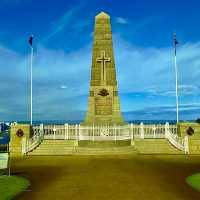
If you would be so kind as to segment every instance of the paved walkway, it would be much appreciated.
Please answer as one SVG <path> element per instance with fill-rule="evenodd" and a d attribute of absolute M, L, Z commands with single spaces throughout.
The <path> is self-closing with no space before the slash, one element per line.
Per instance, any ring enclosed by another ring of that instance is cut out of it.
<path fill-rule="evenodd" d="M 29 190 L 17 197 L 16 200 L 150 200 L 196 200 L 200 199 L 200 193 L 196 192 L 185 183 L 185 178 L 189 175 L 200 171 L 200 156 L 193 156 L 189 157 L 185 156 L 142 156 L 135 155 L 131 156 L 108 156 L 104 157 L 96 156 L 56 156 L 52 157 L 44 156 L 26 157 L 22 160 L 12 160 L 12 173 L 23 176 L 29 179 L 32 184 Z"/>

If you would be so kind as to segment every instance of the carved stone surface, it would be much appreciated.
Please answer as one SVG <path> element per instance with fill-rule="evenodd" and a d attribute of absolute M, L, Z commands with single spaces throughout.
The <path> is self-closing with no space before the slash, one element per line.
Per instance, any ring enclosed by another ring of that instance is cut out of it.
<path fill-rule="evenodd" d="M 95 18 L 94 42 L 93 45 L 92 66 L 91 73 L 90 90 L 90 94 L 88 100 L 88 109 L 84 123 L 85 124 L 123 124 L 124 122 L 123 118 L 121 114 L 118 94 L 115 65 L 113 48 L 112 41 L 112 35 L 110 21 L 110 16 L 104 12 L 100 12 Z"/>

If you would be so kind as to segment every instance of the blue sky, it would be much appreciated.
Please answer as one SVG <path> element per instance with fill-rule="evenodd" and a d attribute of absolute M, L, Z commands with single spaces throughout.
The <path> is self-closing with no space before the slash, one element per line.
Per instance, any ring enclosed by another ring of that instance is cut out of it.
<path fill-rule="evenodd" d="M 200 4 L 198 0 L 183 1 L 131 0 L 122 1 L 106 0 L 75 0 L 71 1 L 61 0 L 53 1 L 43 0 L 0 0 L 0 7 L 0 93 L 0 120 L 29 120 L 29 87 L 30 73 L 29 68 L 30 48 L 27 42 L 29 35 L 34 34 L 34 59 L 33 102 L 34 120 L 64 119 L 68 120 L 83 119 L 87 108 L 87 100 L 89 87 L 94 21 L 94 17 L 101 11 L 107 12 L 111 17 L 118 84 L 122 111 L 126 120 L 171 119 L 176 119 L 175 106 L 175 78 L 173 62 L 172 34 L 176 30 L 178 42 L 177 60 L 179 71 L 180 115 L 181 120 L 200 118 L 200 55 L 200 31 L 199 22 L 200 14 L 199 10 Z"/>

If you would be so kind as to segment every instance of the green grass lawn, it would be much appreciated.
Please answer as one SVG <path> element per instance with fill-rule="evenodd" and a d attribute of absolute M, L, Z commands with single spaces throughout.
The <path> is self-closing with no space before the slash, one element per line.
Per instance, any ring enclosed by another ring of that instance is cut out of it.
<path fill-rule="evenodd" d="M 24 178 L 19 177 L 15 176 L 0 176 L 0 199 L 3 200 L 9 200 L 11 199 L 18 194 L 23 191 L 30 185 L 29 181 Z"/>
<path fill-rule="evenodd" d="M 186 182 L 192 187 L 200 192 L 200 173 L 196 173 L 198 174 L 194 174 L 186 178 Z"/>

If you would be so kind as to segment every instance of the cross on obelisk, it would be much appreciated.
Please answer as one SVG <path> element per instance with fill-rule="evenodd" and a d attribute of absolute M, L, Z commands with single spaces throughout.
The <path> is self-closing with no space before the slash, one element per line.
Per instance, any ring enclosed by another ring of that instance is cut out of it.
<path fill-rule="evenodd" d="M 106 68 L 106 62 L 110 62 L 111 61 L 110 57 L 106 57 L 105 52 L 106 51 L 102 50 L 99 58 L 98 56 L 96 60 L 97 62 L 101 62 L 101 83 L 104 84 L 106 79 L 106 71 L 105 66 Z"/>

